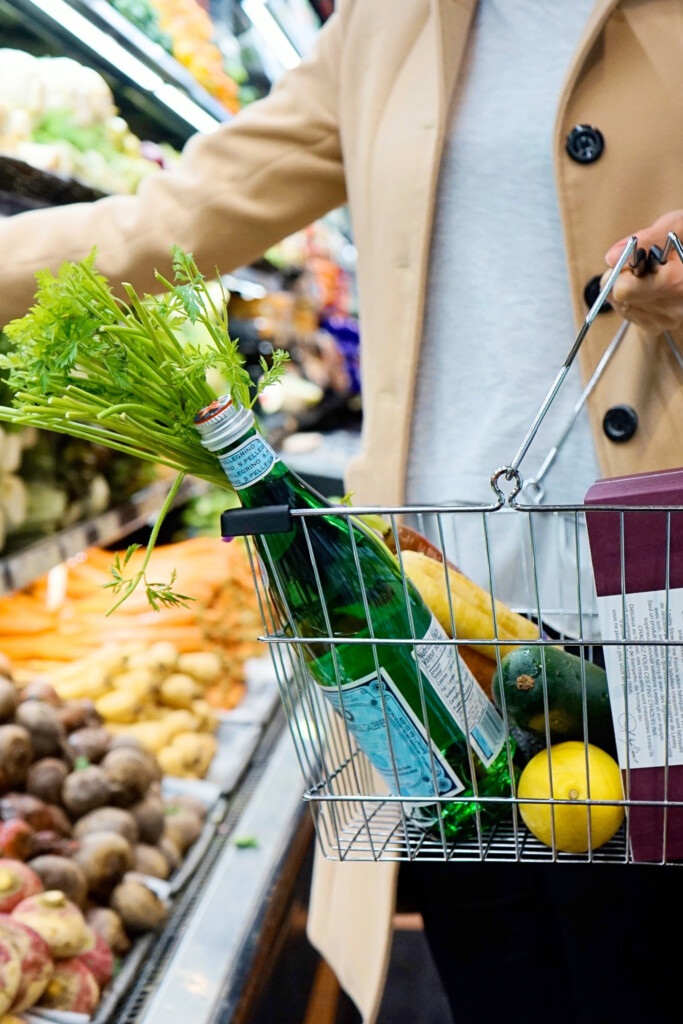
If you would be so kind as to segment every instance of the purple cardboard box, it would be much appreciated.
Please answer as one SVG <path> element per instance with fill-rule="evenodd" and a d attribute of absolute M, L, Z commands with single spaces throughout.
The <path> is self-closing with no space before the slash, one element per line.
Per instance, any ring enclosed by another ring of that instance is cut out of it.
<path fill-rule="evenodd" d="M 664 716 L 666 701 L 666 647 L 647 647 L 647 639 L 681 638 L 681 596 L 683 592 L 683 468 L 597 481 L 588 491 L 585 505 L 678 505 L 681 511 L 624 511 L 623 552 L 621 538 L 621 512 L 588 510 L 586 516 L 603 639 L 623 637 L 624 604 L 627 608 L 627 638 L 642 638 L 646 644 L 628 650 L 629 705 L 620 709 L 615 689 L 623 688 L 623 648 L 604 647 L 622 774 L 628 799 L 683 801 L 683 759 L 678 729 L 679 707 L 683 698 L 683 646 L 669 647 L 669 722 Z M 683 808 L 667 808 L 642 806 L 630 808 L 629 825 L 633 860 L 640 861 L 683 859 Z M 630 737 L 628 761 L 625 757 L 627 720 Z M 668 570 L 669 599 L 665 594 Z M 622 557 L 625 585 L 621 581 Z M 667 608 L 669 613 L 669 632 L 666 626 Z M 663 765 L 668 758 L 668 775 Z"/>

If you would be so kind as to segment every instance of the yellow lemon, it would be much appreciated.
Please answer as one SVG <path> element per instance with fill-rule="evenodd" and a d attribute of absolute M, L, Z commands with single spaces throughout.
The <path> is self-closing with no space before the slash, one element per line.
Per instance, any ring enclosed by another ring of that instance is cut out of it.
<path fill-rule="evenodd" d="M 623 800 L 623 790 L 619 766 L 612 757 L 599 748 L 588 744 L 588 757 L 583 743 L 572 741 L 555 745 L 536 754 L 522 772 L 518 786 L 519 798 L 546 799 L 551 797 L 549 755 L 552 775 L 552 798 L 560 800 L 581 801 L 589 798 L 588 784 L 590 780 L 590 800 Z M 554 823 L 556 850 L 577 853 L 600 847 L 616 833 L 624 818 L 624 806 L 591 806 L 590 811 L 590 843 L 588 827 L 588 806 L 567 804 L 554 804 Z M 551 804 L 521 804 L 520 809 L 522 819 L 533 835 L 550 848 L 553 844 Z M 588 759 L 588 775 L 585 767 Z"/>

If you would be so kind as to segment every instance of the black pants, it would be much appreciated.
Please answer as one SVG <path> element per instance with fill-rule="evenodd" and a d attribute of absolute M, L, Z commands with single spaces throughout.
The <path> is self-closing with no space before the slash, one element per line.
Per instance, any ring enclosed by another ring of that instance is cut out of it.
<path fill-rule="evenodd" d="M 499 1024 L 674 1024 L 682 1019 L 683 949 L 680 920 L 683 907 L 683 868 L 627 865 L 429 864 L 402 864 L 399 887 L 399 908 L 422 912 L 426 936 L 457 1024 L 476 1022 Z"/>

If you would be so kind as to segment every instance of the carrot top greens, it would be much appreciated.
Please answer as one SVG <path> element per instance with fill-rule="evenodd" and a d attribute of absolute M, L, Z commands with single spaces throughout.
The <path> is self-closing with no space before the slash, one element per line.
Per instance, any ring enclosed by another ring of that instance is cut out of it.
<path fill-rule="evenodd" d="M 112 568 L 113 581 L 108 586 L 120 597 L 115 608 L 142 582 L 153 607 L 186 603 L 191 598 L 174 592 L 172 584 L 148 582 L 145 571 L 164 516 L 170 508 L 185 475 L 192 474 L 230 491 L 230 485 L 218 463 L 202 446 L 193 421 L 198 410 L 213 401 L 217 394 L 207 381 L 207 372 L 216 370 L 224 382 L 220 388 L 242 406 L 252 406 L 261 390 L 281 378 L 287 355 L 275 350 L 270 366 L 262 356 L 263 374 L 255 390 L 236 343 L 229 337 L 226 294 L 221 284 L 216 297 L 190 254 L 175 246 L 172 251 L 173 282 L 156 273 L 160 294 L 139 296 L 132 286 L 124 283 L 125 300 L 114 295 L 105 277 L 95 271 L 96 251 L 80 262 L 64 264 L 56 276 L 47 270 L 37 274 L 38 287 L 35 304 L 25 316 L 11 322 L 5 329 L 10 349 L 0 356 L 0 367 L 9 371 L 8 383 L 14 394 L 12 406 L 0 406 L 0 420 L 55 431 L 91 441 L 176 470 L 178 474 L 162 508 L 151 537 L 142 571 L 127 580 L 123 573 L 127 559 Z M 198 325 L 202 329 L 200 341 L 192 339 Z"/>

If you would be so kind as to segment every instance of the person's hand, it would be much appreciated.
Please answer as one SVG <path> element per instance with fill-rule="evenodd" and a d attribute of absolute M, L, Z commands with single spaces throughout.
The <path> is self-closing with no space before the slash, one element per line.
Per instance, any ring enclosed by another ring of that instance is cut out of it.
<path fill-rule="evenodd" d="M 637 278 L 627 267 L 622 271 L 614 285 L 609 298 L 611 304 L 621 316 L 651 334 L 683 328 L 683 264 L 673 250 L 666 264 L 658 267 L 655 272 Z M 649 250 L 652 245 L 664 246 L 669 231 L 673 231 L 683 240 L 683 210 L 675 210 L 662 215 L 650 227 L 632 232 L 638 237 L 638 246 Z M 629 239 L 625 238 L 615 243 L 604 257 L 609 268 L 614 266 Z M 608 270 L 602 277 L 603 285 L 607 278 Z"/>

